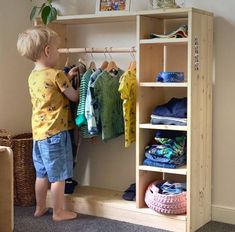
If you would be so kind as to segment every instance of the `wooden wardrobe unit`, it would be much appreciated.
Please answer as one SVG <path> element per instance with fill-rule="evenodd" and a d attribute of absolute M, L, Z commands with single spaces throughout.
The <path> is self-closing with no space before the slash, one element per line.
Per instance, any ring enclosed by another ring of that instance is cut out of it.
<path fill-rule="evenodd" d="M 98 15 L 84 15 L 62 16 L 50 26 L 62 36 L 64 42 L 63 46 L 66 47 L 66 26 L 74 24 L 85 24 L 135 21 L 137 29 L 136 35 L 138 92 L 137 109 L 137 121 L 136 126 L 137 130 L 136 153 L 136 181 L 137 189 L 136 202 L 129 202 L 122 199 L 122 192 L 96 188 L 89 186 L 78 187 L 74 194 L 66 196 L 66 206 L 72 210 L 85 214 L 103 217 L 174 231 L 184 232 L 182 231 L 192 232 L 211 220 L 211 175 L 212 131 L 212 87 L 213 13 L 191 8 L 180 8 L 176 9 L 162 9 L 158 10 L 123 13 L 117 12 Z M 144 148 L 152 140 L 156 129 L 187 131 L 187 165 L 176 169 L 159 168 L 142 165 L 144 157 Z M 172 216 L 159 214 L 148 208 L 144 202 L 144 196 L 147 186 L 156 179 L 162 180 L 187 181 L 187 213 L 183 215 Z M 153 125 L 149 123 L 151 113 L 155 106 L 166 102 L 173 97 L 187 97 L 188 111 L 187 126 Z M 184 71 L 186 79 L 184 83 L 157 83 L 154 77 L 162 70 L 169 71 Z M 168 33 L 183 24 L 188 24 L 188 38 L 153 39 L 149 39 L 149 33 Z M 50 194 L 48 194 L 47 205 L 51 206 Z"/>

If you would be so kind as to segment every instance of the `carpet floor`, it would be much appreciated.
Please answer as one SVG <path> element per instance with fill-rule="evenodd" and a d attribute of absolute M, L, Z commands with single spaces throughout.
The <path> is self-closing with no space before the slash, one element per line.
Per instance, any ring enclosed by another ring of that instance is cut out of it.
<path fill-rule="evenodd" d="M 151 228 L 119 221 L 102 218 L 84 215 L 80 215 L 77 219 L 69 221 L 57 222 L 52 222 L 52 215 L 50 211 L 45 215 L 39 218 L 35 218 L 33 215 L 35 207 L 20 207 L 16 206 L 15 209 L 14 228 L 14 232 L 166 232 L 168 231 L 157 229 Z M 235 225 L 231 225 L 222 223 L 214 222 L 210 222 L 196 232 L 235 232 Z"/>

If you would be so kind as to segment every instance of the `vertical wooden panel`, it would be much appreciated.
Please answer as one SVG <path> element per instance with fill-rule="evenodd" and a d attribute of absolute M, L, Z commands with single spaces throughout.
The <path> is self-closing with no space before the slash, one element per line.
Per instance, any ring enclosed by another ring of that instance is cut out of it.
<path fill-rule="evenodd" d="M 0 231 L 5 232 L 9 232 L 13 231 L 14 224 L 13 203 L 13 154 L 11 149 L 7 147 L 0 147 L 0 182 L 1 186 L 0 191 L 0 221 L 1 219 L 0 227 Z"/>
<path fill-rule="evenodd" d="M 211 100 L 212 82 L 211 72 L 212 66 L 212 21 L 211 16 L 203 15 L 196 13 L 192 13 L 191 43 L 191 81 L 190 85 L 191 87 L 190 100 L 189 98 L 191 115 L 190 122 L 190 128 L 189 175 L 190 175 L 189 182 L 189 189 L 190 203 L 188 209 L 190 213 L 189 217 L 190 221 L 188 225 L 188 231 L 194 231 L 206 223 L 211 220 L 211 145 L 211 118 L 212 104 Z"/>

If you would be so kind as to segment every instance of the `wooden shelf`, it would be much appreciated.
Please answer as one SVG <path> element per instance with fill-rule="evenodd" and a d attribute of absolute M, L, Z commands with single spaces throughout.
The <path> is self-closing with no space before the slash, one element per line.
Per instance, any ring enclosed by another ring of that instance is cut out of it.
<path fill-rule="evenodd" d="M 142 123 L 144 124 L 139 124 L 139 128 L 144 129 L 152 129 L 167 130 L 185 131 L 187 131 L 188 127 L 186 126 L 170 125 L 161 125 L 163 124 L 154 125 L 150 123 Z"/>
<path fill-rule="evenodd" d="M 184 231 L 186 223 L 186 215 L 165 215 L 157 213 L 151 209 L 147 208 L 136 208 L 136 201 L 127 201 L 122 199 L 123 192 L 119 191 L 99 188 L 88 186 L 82 186 L 76 188 L 74 193 L 70 195 L 65 195 L 66 208 L 84 214 L 102 217 L 118 220 L 124 221 L 132 223 L 161 228 L 169 228 L 169 223 L 172 224 L 171 229 L 178 228 L 177 232 L 178 231 Z M 49 189 L 47 196 L 47 207 L 52 207 L 51 193 Z"/>
<path fill-rule="evenodd" d="M 168 9 L 146 10 L 142 11 L 124 12 L 103 12 L 99 14 L 86 14 L 74 15 L 62 16 L 58 16 L 57 20 L 52 23 L 59 24 L 85 24 L 102 23 L 123 22 L 132 21 L 136 21 L 137 16 L 148 16 L 161 19 L 162 18 L 166 19 L 175 18 L 187 18 L 190 11 L 191 12 L 196 12 L 207 15 L 213 15 L 209 12 L 203 11 L 199 9 L 193 8 L 178 8 L 176 9 Z"/>
<path fill-rule="evenodd" d="M 212 55 L 213 47 L 212 35 L 213 29 L 212 13 L 192 8 L 179 8 L 175 9 L 162 9 L 133 12 L 105 12 L 98 14 L 61 16 L 50 26 L 60 34 L 64 47 L 74 42 L 69 40 L 70 31 L 75 29 L 66 26 L 72 25 L 91 24 L 103 24 L 105 30 L 105 23 L 115 24 L 120 22 L 136 24 L 137 77 L 138 87 L 136 122 L 139 128 L 136 134 L 136 160 L 143 160 L 145 146 L 153 139 L 154 130 L 162 130 L 183 131 L 187 132 L 187 157 L 191 164 L 174 169 L 151 167 L 137 164 L 136 181 L 137 190 L 136 195 L 136 202 L 125 201 L 121 198 L 124 192 L 85 186 L 77 188 L 74 194 L 66 195 L 66 208 L 84 214 L 108 218 L 176 232 L 190 232 L 195 231 L 211 219 L 211 118 L 212 74 L 211 69 L 213 59 Z M 187 214 L 174 216 L 159 214 L 146 207 L 144 199 L 146 188 L 153 181 L 162 177 L 186 181 L 188 190 L 187 197 Z M 149 123 L 151 109 L 156 106 L 168 101 L 172 97 L 180 98 L 187 96 L 189 123 L 185 126 L 154 124 Z M 153 77 L 162 70 L 181 70 L 186 74 L 189 82 L 177 83 L 166 83 L 154 82 Z M 146 39 L 150 33 L 159 33 L 170 31 L 183 24 L 188 24 L 188 38 L 152 39 Z M 50 190 L 47 197 L 47 206 L 51 208 L 52 204 Z M 198 69 L 195 53 L 199 50 L 198 61 L 203 64 Z M 62 56 L 61 67 L 65 63 Z M 197 41 L 199 49 L 194 46 Z M 109 41 L 107 36 L 105 42 Z M 202 22 L 197 24 L 194 22 Z"/>
<path fill-rule="evenodd" d="M 139 85 L 141 87 L 186 87 L 186 88 L 188 87 L 188 83 L 187 82 L 177 83 L 169 83 L 153 82 L 140 82 Z"/>
<path fill-rule="evenodd" d="M 149 44 L 157 44 L 170 45 L 170 44 L 174 45 L 178 45 L 187 44 L 188 42 L 188 38 L 157 38 L 153 39 L 144 39 L 140 40 L 140 44 L 142 45 Z"/>
<path fill-rule="evenodd" d="M 181 167 L 174 169 L 167 168 L 151 167 L 153 166 L 140 165 L 139 168 L 139 170 L 146 171 L 156 172 L 169 173 L 182 175 L 186 175 L 187 173 L 187 166 L 185 165 Z"/>
<path fill-rule="evenodd" d="M 121 12 L 123 13 L 117 12 L 103 12 L 105 13 L 97 14 L 89 14 L 79 15 L 59 16 L 58 18 L 55 22 L 55 23 L 66 24 L 85 24 L 104 23 L 120 22 L 135 21 L 137 13 L 135 12 Z"/>

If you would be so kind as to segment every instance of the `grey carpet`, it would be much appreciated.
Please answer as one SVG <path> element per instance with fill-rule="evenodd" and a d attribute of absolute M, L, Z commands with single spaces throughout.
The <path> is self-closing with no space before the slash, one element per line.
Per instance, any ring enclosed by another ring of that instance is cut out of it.
<path fill-rule="evenodd" d="M 101 218 L 84 215 L 80 215 L 78 219 L 65 222 L 52 222 L 52 213 L 47 213 L 45 216 L 38 218 L 33 217 L 34 207 L 15 207 L 15 217 L 14 219 L 15 223 L 15 227 L 14 232 L 168 232 L 164 230 L 155 229 L 148 227 L 141 226 L 123 222 Z M 210 222 L 197 232 L 235 232 L 235 225 L 231 225 L 220 223 L 214 222 Z"/>

